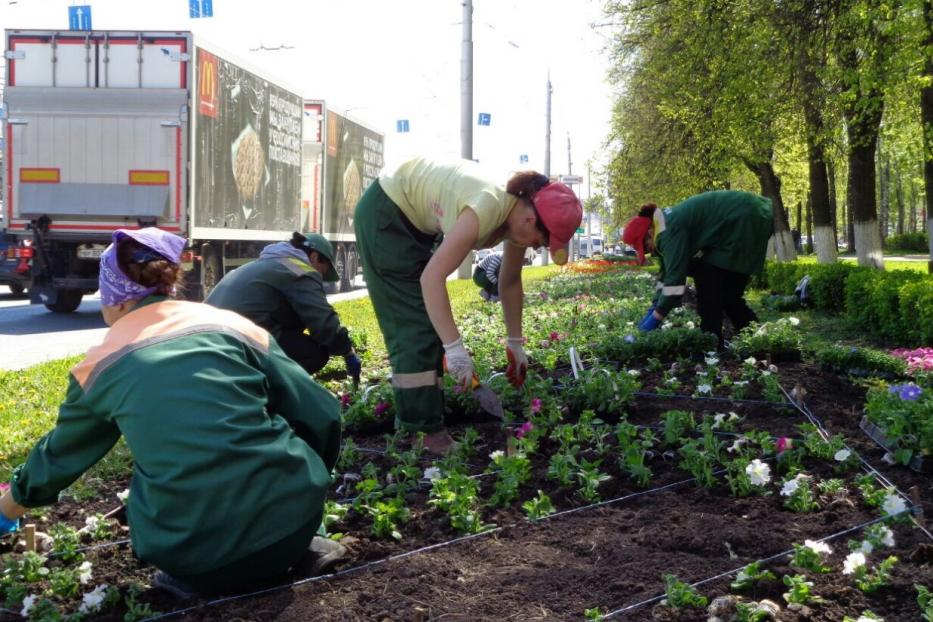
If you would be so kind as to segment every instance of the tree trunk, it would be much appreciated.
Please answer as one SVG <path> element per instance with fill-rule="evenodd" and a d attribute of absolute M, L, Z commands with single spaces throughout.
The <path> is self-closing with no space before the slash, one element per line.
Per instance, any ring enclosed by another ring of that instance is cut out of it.
<path fill-rule="evenodd" d="M 831 220 L 833 232 L 833 254 L 836 256 L 838 240 L 838 219 L 839 213 L 837 201 L 835 175 L 835 168 L 832 161 L 826 161 L 827 168 L 828 186 L 831 214 Z M 843 220 L 845 220 L 845 214 L 843 210 Z M 846 226 L 843 221 L 843 228 Z"/>
<path fill-rule="evenodd" d="M 896 233 L 899 235 L 903 235 L 905 231 L 905 206 L 902 177 L 898 174 L 895 187 L 895 195 L 897 207 Z"/>
<path fill-rule="evenodd" d="M 814 249 L 813 230 L 813 211 L 811 202 L 808 198 L 806 213 L 806 225 L 807 243 L 805 249 L 806 254 L 812 254 Z"/>
<path fill-rule="evenodd" d="M 882 241 L 887 237 L 890 229 L 890 165 L 889 156 L 885 155 L 882 158 L 879 137 L 879 145 L 876 151 L 876 157 L 880 160 L 879 167 L 879 231 Z"/>
<path fill-rule="evenodd" d="M 884 265 L 875 194 L 876 182 L 874 157 L 878 126 L 856 121 L 850 122 L 848 127 L 849 143 L 849 152 L 848 156 L 849 168 L 847 195 L 853 223 L 855 248 L 858 264 L 883 269 Z"/>
<path fill-rule="evenodd" d="M 908 230 L 911 234 L 917 231 L 917 200 L 916 187 L 914 183 L 911 183 L 908 203 L 909 207 L 908 216 Z"/>
<path fill-rule="evenodd" d="M 759 180 L 762 195 L 772 200 L 774 231 L 774 246 L 777 260 L 783 262 L 795 260 L 797 256 L 791 233 L 788 226 L 788 220 L 780 192 L 781 182 L 770 162 L 760 162 L 754 163 L 746 161 L 746 166 L 755 173 Z"/>

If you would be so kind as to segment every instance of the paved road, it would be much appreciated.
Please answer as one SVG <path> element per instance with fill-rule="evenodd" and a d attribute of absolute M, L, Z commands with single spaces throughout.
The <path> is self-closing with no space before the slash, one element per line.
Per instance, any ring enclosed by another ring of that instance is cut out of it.
<path fill-rule="evenodd" d="M 98 295 L 86 296 L 76 312 L 68 314 L 51 313 L 42 305 L 30 305 L 28 298 L 13 296 L 6 287 L 0 286 L 0 369 L 11 370 L 22 369 L 45 361 L 58 359 L 86 352 L 88 348 L 101 342 L 107 329 L 100 312 L 100 300 Z M 328 296 L 329 301 L 334 302 L 369 295 L 365 287 L 350 292 Z"/>

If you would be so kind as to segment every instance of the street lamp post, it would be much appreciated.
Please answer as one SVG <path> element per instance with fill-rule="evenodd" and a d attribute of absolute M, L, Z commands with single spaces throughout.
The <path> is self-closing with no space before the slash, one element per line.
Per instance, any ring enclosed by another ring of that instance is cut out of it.
<path fill-rule="evenodd" d="M 463 13 L 462 18 L 461 67 L 461 158 L 473 160 L 473 129 L 472 125 L 473 109 L 473 52 L 472 29 L 472 15 L 473 11 L 472 0 L 462 0 Z M 457 277 L 463 279 L 467 279 L 471 277 L 473 258 L 472 250 L 467 255 L 459 267 Z"/>

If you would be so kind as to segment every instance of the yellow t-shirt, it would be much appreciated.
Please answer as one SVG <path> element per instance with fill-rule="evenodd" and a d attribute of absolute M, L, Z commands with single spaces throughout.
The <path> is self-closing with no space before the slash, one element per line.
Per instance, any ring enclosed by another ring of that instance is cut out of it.
<path fill-rule="evenodd" d="M 444 164 L 421 158 L 415 158 L 401 165 L 396 172 L 380 179 L 380 184 L 388 197 L 394 202 L 417 229 L 428 234 L 447 233 L 452 229 L 462 210 L 470 207 L 479 219 L 479 232 L 475 249 L 491 247 L 501 241 L 502 235 L 494 236 L 495 232 L 505 221 L 510 211 L 517 201 L 517 197 L 506 192 L 504 187 L 485 179 L 478 164 L 468 160 Z"/>

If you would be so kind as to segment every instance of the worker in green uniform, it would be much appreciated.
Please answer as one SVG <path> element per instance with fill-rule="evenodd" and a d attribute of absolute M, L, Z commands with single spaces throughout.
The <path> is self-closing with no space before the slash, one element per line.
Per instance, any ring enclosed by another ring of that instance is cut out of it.
<path fill-rule="evenodd" d="M 569 242 L 582 218 L 581 204 L 570 188 L 531 171 L 515 174 L 504 187 L 483 174 L 475 162 L 440 163 L 416 157 L 370 185 L 356 207 L 354 224 L 368 290 L 389 352 L 397 416 L 396 426 L 410 432 L 425 432 L 424 448 L 436 454 L 447 452 L 453 443 L 443 426 L 444 405 L 441 378 L 445 356 L 448 371 L 465 389 L 471 388 L 475 369 L 455 324 L 446 287 L 446 279 L 464 260 L 471 249 L 491 248 L 505 240 L 498 285 L 504 316 L 509 379 L 517 386 L 523 384 L 528 361 L 523 347 L 521 267 L 526 247 L 548 246 L 555 263 L 566 263 Z"/>
<path fill-rule="evenodd" d="M 361 370 L 361 363 L 353 348 L 347 329 L 341 325 L 338 315 L 326 298 L 323 281 L 335 282 L 339 278 L 333 264 L 334 253 L 331 243 L 319 234 L 294 232 L 291 241 L 270 244 L 261 251 L 259 259 L 229 272 L 211 291 L 205 302 L 243 315 L 270 332 L 284 351 L 310 374 L 322 369 L 332 355 L 344 356 L 348 374 L 358 380 Z"/>
<path fill-rule="evenodd" d="M 103 317 L 110 327 L 101 345 L 92 348 L 71 371 L 65 400 L 59 409 L 57 424 L 33 447 L 25 463 L 14 470 L 9 491 L 0 498 L 0 534 L 17 529 L 19 517 L 29 508 L 56 503 L 59 493 L 104 456 L 122 435 L 132 453 L 134 468 L 126 507 L 135 555 L 159 569 L 152 582 L 178 595 L 239 590 L 278 577 L 313 550 L 319 568 L 342 555 L 341 544 L 315 536 L 322 519 L 325 496 L 340 447 L 339 409 L 335 398 L 285 355 L 268 332 L 238 314 L 203 304 L 169 299 L 180 276 L 179 262 L 185 239 L 152 227 L 138 230 L 118 230 L 101 258 L 100 283 Z"/>
<path fill-rule="evenodd" d="M 703 193 L 689 198 L 671 208 L 659 209 L 653 204 L 647 204 L 624 228 L 622 240 L 634 247 L 643 262 L 646 250 L 659 258 L 660 268 L 654 302 L 639 325 L 640 329 L 648 331 L 657 328 L 669 312 L 681 303 L 687 276 L 693 277 L 697 292 L 697 304 L 702 330 L 716 335 L 722 347 L 723 342 L 722 325 L 724 312 L 738 331 L 757 319 L 756 314 L 749 308 L 743 296 L 751 275 L 763 269 L 768 241 L 773 232 L 773 216 L 771 200 L 759 195 L 740 191 L 722 190 Z"/>
<path fill-rule="evenodd" d="M 478 263 L 474 270 L 473 277 L 474 283 L 480 287 L 480 296 L 485 300 L 491 302 L 498 302 L 499 298 L 498 282 L 502 261 L 501 255 L 491 252 Z"/>

